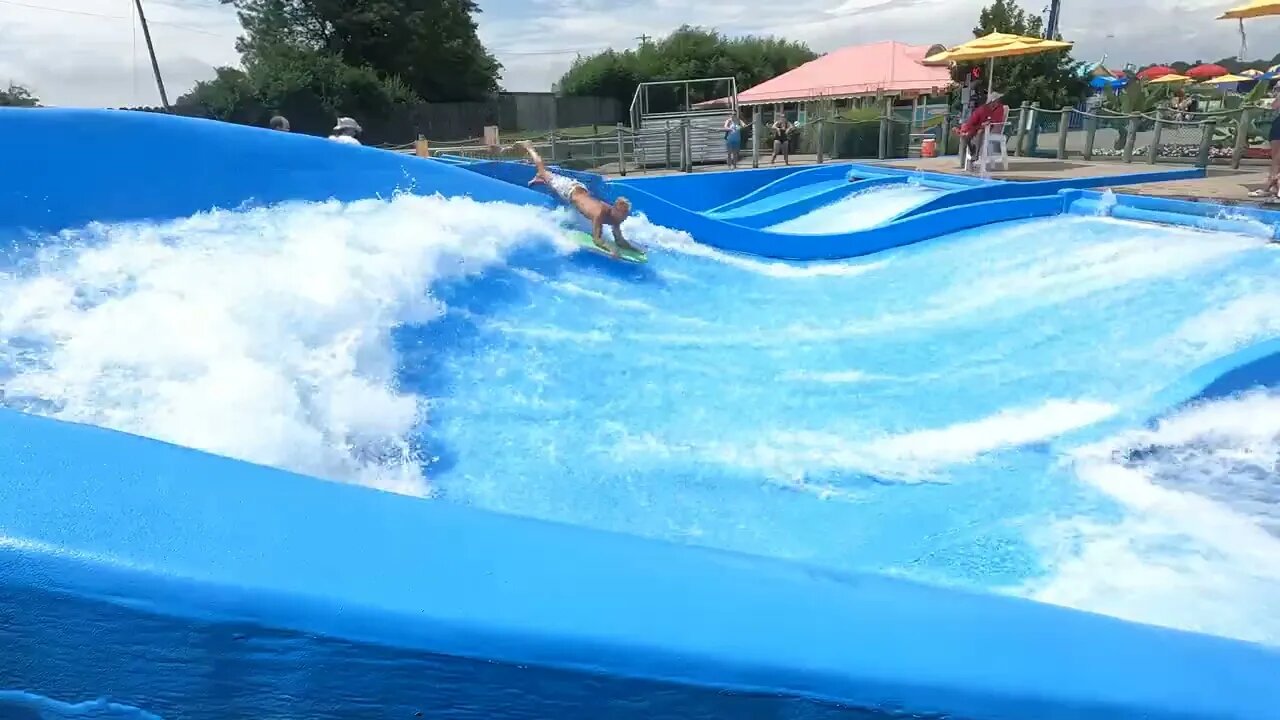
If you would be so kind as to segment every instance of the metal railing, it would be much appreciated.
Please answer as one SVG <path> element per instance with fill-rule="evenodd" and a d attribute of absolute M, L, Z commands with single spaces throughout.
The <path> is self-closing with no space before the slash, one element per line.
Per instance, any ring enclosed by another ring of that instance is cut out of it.
<path fill-rule="evenodd" d="M 1156 163 L 1230 163 L 1233 168 L 1252 157 L 1266 157 L 1266 127 L 1275 116 L 1272 110 L 1249 107 L 1203 113 L 1185 113 L 1162 109 L 1146 113 L 1119 114 L 1102 109 L 1089 111 L 1074 106 L 1051 111 L 1030 104 L 1010 109 L 1006 125 L 1009 152 L 1012 156 Z M 590 135 L 551 133 L 529 139 L 548 162 L 570 169 L 616 174 L 656 171 L 693 171 L 696 166 L 723 165 L 728 159 L 721 127 L 695 122 L 693 117 L 680 117 L 636 130 L 620 123 L 612 131 Z M 959 140 L 953 131 L 961 120 L 955 116 L 939 116 L 922 121 L 889 115 L 866 118 L 832 117 L 813 119 L 797 129 L 788 142 L 790 153 L 813 161 L 906 158 L 919 152 L 921 139 L 932 137 L 939 155 L 959 154 Z M 489 146 L 480 138 L 449 142 L 429 142 L 430 155 L 447 159 L 522 160 L 525 151 L 507 140 Z M 743 139 L 743 160 L 756 167 L 772 153 L 772 139 L 757 107 Z M 393 151 L 415 153 L 415 145 L 386 147 Z"/>

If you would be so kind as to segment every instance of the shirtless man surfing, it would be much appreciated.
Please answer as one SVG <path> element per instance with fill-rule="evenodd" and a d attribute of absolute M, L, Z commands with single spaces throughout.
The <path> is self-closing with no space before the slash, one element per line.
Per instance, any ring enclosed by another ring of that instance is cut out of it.
<path fill-rule="evenodd" d="M 585 217 L 592 222 L 592 238 L 595 245 L 615 257 L 619 257 L 619 249 L 642 253 L 641 249 L 631 244 L 623 237 L 620 226 L 630 213 L 630 201 L 620 196 L 611 206 L 592 196 L 585 186 L 573 179 L 550 172 L 542 159 L 528 140 L 520 143 L 529 155 L 536 168 L 535 176 L 528 185 L 545 184 L 566 202 L 571 204 Z M 603 225 L 609 225 L 617 248 L 611 249 L 605 244 L 602 237 Z"/>

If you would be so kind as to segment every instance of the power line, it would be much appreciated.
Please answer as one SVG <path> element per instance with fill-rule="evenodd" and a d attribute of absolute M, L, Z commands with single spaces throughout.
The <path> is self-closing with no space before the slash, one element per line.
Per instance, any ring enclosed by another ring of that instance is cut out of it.
<path fill-rule="evenodd" d="M 117 20 L 130 21 L 129 17 L 115 15 L 32 4 L 10 0 L 0 0 L 0 4 L 64 14 Z M 225 35 L 177 23 L 153 20 L 149 22 L 154 25 L 161 25 L 215 37 L 224 37 Z"/>

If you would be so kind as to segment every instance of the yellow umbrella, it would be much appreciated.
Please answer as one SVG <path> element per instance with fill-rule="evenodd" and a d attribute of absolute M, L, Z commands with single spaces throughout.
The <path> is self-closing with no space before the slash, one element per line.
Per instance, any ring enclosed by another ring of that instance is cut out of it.
<path fill-rule="evenodd" d="M 1276 15 L 1280 15 L 1280 0 L 1254 0 L 1226 11 L 1218 19 L 1242 19 Z"/>
<path fill-rule="evenodd" d="M 1183 75 L 1175 74 L 1168 74 L 1155 79 L 1147 81 L 1147 84 L 1165 84 L 1187 82 L 1192 81 L 1192 78 Z"/>
<path fill-rule="evenodd" d="M 1244 19 L 1251 18 L 1280 15 L 1280 0 L 1252 0 L 1252 1 L 1226 11 L 1217 19 L 1237 19 L 1239 23 L 1239 30 L 1241 37 L 1241 48 L 1239 57 L 1243 58 L 1246 51 L 1246 37 L 1243 23 Z"/>
<path fill-rule="evenodd" d="M 1246 76 L 1231 74 L 1227 74 L 1218 77 L 1203 81 L 1201 84 L 1209 85 L 1228 84 L 1251 81 L 1253 79 Z"/>
<path fill-rule="evenodd" d="M 1072 47 L 1071 43 L 1040 38 L 997 32 L 974 39 L 945 51 L 925 58 L 925 62 L 959 62 L 985 60 L 989 60 L 988 83 L 988 94 L 992 90 L 994 62 L 995 58 L 1019 56 L 1068 49 Z"/>

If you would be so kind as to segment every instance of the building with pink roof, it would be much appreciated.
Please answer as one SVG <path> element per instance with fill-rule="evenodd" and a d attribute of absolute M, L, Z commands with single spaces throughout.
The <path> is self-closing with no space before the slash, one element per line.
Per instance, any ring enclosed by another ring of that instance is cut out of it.
<path fill-rule="evenodd" d="M 789 104 L 815 101 L 878 96 L 897 96 L 903 100 L 945 93 L 952 83 L 948 64 L 925 64 L 922 60 L 938 46 L 912 45 L 894 41 L 884 41 L 876 43 L 839 49 L 740 93 L 737 101 L 741 105 Z"/>

